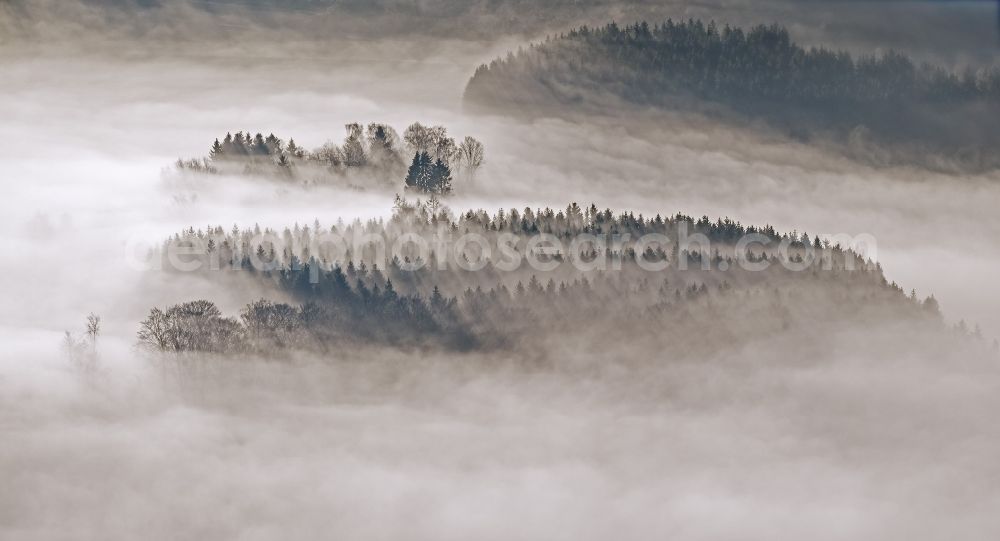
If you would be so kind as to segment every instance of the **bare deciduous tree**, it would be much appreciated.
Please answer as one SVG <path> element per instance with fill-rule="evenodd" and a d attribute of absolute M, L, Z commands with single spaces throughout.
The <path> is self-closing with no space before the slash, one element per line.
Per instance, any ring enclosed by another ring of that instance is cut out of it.
<path fill-rule="evenodd" d="M 418 122 L 415 122 L 405 129 L 403 137 L 405 143 L 415 152 L 428 152 L 432 150 L 433 139 L 433 135 L 429 129 Z"/>
<path fill-rule="evenodd" d="M 100 333 L 101 317 L 91 312 L 87 317 L 86 332 L 92 344 L 92 348 L 96 353 L 96 345 L 97 337 Z"/>
<path fill-rule="evenodd" d="M 164 351 L 170 349 L 170 325 L 165 313 L 158 308 L 153 308 L 147 318 L 141 322 L 140 329 L 137 334 L 140 345 L 144 346 L 150 349 Z"/>
<path fill-rule="evenodd" d="M 404 141 L 414 153 L 427 152 L 433 159 L 440 159 L 448 164 L 455 156 L 456 152 L 455 140 L 448 136 L 446 127 L 436 126 L 427 127 L 415 122 L 404 131 Z"/>
<path fill-rule="evenodd" d="M 100 331 L 101 318 L 92 312 L 87 316 L 84 336 L 77 338 L 69 331 L 65 332 L 62 346 L 65 354 L 74 368 L 88 376 L 95 374 L 98 366 L 98 358 L 96 346 L 96 341 Z"/>
<path fill-rule="evenodd" d="M 139 344 L 150 349 L 162 351 L 203 351 L 210 352 L 235 350 L 242 340 L 243 328 L 234 319 L 221 317 L 221 313 L 214 303 L 204 300 L 197 300 L 173 306 L 164 311 L 155 307 L 141 324 L 137 336 Z"/>
<path fill-rule="evenodd" d="M 467 135 L 457 149 L 458 164 L 467 177 L 471 179 L 475 172 L 484 162 L 485 152 L 484 145 L 476 139 Z"/>

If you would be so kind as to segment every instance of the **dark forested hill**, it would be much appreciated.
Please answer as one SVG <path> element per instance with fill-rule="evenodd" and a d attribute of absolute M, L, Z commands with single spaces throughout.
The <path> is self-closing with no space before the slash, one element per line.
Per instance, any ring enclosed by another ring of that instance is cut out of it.
<path fill-rule="evenodd" d="M 1000 166 L 996 150 L 1000 135 L 995 119 L 1000 117 L 1000 70 L 967 70 L 960 74 L 926 64 L 919 65 L 897 52 L 855 57 L 845 52 L 818 48 L 806 49 L 792 42 L 786 29 L 779 26 L 758 26 L 747 31 L 698 21 L 668 22 L 651 26 L 645 22 L 623 27 L 613 23 L 598 29 L 582 27 L 479 67 L 466 88 L 465 99 L 469 108 L 499 112 L 564 112 L 574 109 L 593 109 L 621 99 L 634 104 L 720 115 L 731 120 L 761 118 L 775 128 L 803 140 L 823 136 L 849 146 L 876 144 L 891 150 L 889 162 L 920 160 L 922 164 L 980 169 Z"/>

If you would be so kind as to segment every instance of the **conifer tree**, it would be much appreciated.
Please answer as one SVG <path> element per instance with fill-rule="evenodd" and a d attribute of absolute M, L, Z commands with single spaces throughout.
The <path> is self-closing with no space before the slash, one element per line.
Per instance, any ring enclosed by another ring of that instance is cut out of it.
<path fill-rule="evenodd" d="M 209 157 L 213 160 L 221 159 L 224 155 L 224 151 L 223 146 L 220 142 L 218 138 L 216 138 L 210 150 Z"/>
<path fill-rule="evenodd" d="M 452 180 L 450 168 L 445 162 L 438 158 L 434 163 L 430 172 L 430 179 L 426 191 L 439 194 L 448 194 L 452 191 L 451 182 Z"/>

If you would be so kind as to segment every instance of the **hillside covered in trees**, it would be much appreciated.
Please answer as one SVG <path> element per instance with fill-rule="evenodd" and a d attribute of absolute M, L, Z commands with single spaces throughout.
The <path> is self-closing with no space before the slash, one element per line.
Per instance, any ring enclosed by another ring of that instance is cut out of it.
<path fill-rule="evenodd" d="M 207 157 L 197 159 L 179 160 L 175 164 L 178 171 L 198 173 L 244 175 L 312 185 L 339 183 L 361 188 L 402 188 L 422 193 L 445 195 L 452 191 L 452 182 L 456 176 L 464 180 L 470 179 L 484 162 L 485 150 L 481 142 L 469 136 L 456 143 L 443 126 L 425 126 L 419 123 L 410 124 L 401 137 L 393 127 L 378 123 L 362 124 L 352 123 L 345 126 L 346 136 L 341 144 L 330 142 L 310 152 L 291 138 L 286 141 L 272 134 L 243 132 L 229 133 L 212 143 Z"/>
<path fill-rule="evenodd" d="M 582 27 L 511 53 L 479 68 L 467 85 L 465 100 L 469 108 L 503 113 L 557 113 L 597 110 L 620 99 L 633 104 L 700 113 L 737 122 L 761 118 L 775 129 L 802 140 L 821 139 L 835 142 L 854 155 L 885 164 L 915 161 L 932 167 L 985 169 L 1000 166 L 1000 128 L 994 120 L 1000 117 L 1000 69 L 966 70 L 959 74 L 928 64 L 918 65 L 899 52 L 854 57 L 845 51 L 801 47 L 792 41 L 787 30 L 779 25 L 759 26 L 747 30 L 698 21 L 676 22 L 669 20 L 661 24 L 638 23 L 622 27 L 614 23 L 598 28 Z"/>
<path fill-rule="evenodd" d="M 193 301 L 150 311 L 138 335 L 141 344 L 155 351 L 205 351 L 219 353 L 263 353 L 299 349 L 323 352 L 347 343 L 472 350 L 502 348 L 530 348 L 542 341 L 576 336 L 663 340 L 678 348 L 698 348 L 704 338 L 751 341 L 784 330 L 807 333 L 869 319 L 943 327 L 934 297 L 921 300 L 885 279 L 880 268 L 850 249 L 799 232 L 779 233 L 769 226 L 746 226 L 728 219 L 693 218 L 685 215 L 645 217 L 571 204 L 565 210 L 471 211 L 456 216 L 436 202 L 412 204 L 399 199 L 391 219 L 324 226 L 318 222 L 281 231 L 214 227 L 178 233 L 164 243 L 161 254 L 168 272 L 194 272 L 220 290 L 246 291 L 246 304 L 237 317 L 227 317 L 210 301 Z M 378 245 L 395 246 L 415 235 L 428 239 L 429 246 L 444 237 L 451 249 L 432 249 L 421 255 L 412 242 L 397 254 L 380 253 Z M 561 249 L 544 251 L 530 240 L 543 233 L 560 244 Z M 170 252 L 184 253 L 183 271 L 168 265 Z M 475 235 L 486 243 L 453 243 L 460 235 Z M 753 246 L 740 243 L 747 235 L 754 235 Z M 688 234 L 698 242 L 684 243 Z"/>

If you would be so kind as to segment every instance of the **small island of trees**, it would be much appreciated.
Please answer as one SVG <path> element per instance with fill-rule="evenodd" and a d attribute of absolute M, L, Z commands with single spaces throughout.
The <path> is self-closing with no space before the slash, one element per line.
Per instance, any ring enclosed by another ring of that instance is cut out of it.
<path fill-rule="evenodd" d="M 414 123 L 405 130 L 402 137 L 389 125 L 377 123 L 367 124 L 352 123 L 345 126 L 346 136 L 341 144 L 330 142 L 309 152 L 292 138 L 285 140 L 275 135 L 240 131 L 229 133 L 212 143 L 208 156 L 200 159 L 178 160 L 175 165 L 179 171 L 212 174 L 244 175 L 313 184 L 341 183 L 361 188 L 398 189 L 400 181 L 406 190 L 422 193 L 445 195 L 451 193 L 455 177 L 470 181 L 485 161 L 485 147 L 480 141 L 469 135 L 458 141 L 448 135 L 447 128 Z"/>

